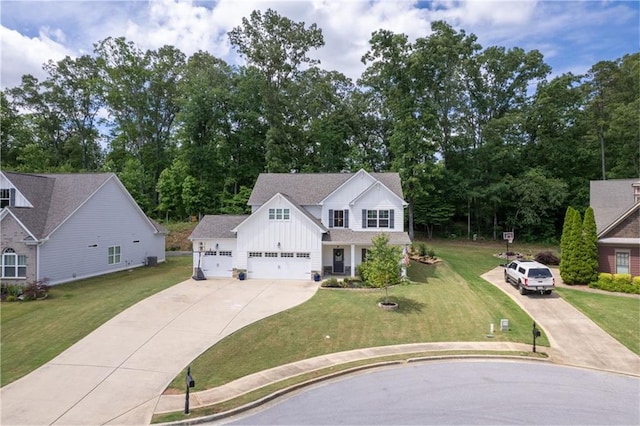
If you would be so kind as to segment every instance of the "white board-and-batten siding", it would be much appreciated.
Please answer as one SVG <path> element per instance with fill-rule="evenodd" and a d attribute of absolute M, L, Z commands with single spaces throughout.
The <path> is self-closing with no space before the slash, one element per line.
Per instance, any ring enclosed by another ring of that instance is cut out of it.
<path fill-rule="evenodd" d="M 236 262 L 236 267 L 240 269 L 247 269 L 248 252 L 277 252 L 310 253 L 311 265 L 312 270 L 320 270 L 321 263 L 322 231 L 317 224 L 281 196 L 277 195 L 259 209 L 237 229 L 237 238 L 238 244 Z M 290 209 L 290 220 L 269 220 L 269 212 L 271 208 Z"/>
<path fill-rule="evenodd" d="M 40 247 L 40 276 L 49 278 L 51 284 L 57 284 L 73 280 L 146 265 L 147 257 L 154 256 L 159 263 L 165 261 L 164 235 L 154 233 L 155 230 L 143 213 L 115 180 L 108 181 L 73 214 L 51 234 L 49 239 Z M 120 245 L 120 263 L 109 264 L 108 248 Z"/>

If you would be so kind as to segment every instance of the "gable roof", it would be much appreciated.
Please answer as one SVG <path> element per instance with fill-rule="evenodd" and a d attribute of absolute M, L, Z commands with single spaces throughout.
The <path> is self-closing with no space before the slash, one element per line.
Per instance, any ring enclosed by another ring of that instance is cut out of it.
<path fill-rule="evenodd" d="M 259 217 L 258 213 L 265 208 L 266 205 L 273 199 L 277 197 L 281 197 L 291 205 L 295 209 L 305 216 L 308 220 L 318 227 L 322 232 L 327 232 L 328 230 L 320 221 L 312 215 L 305 209 L 301 206 L 291 197 L 286 194 L 276 193 L 271 197 L 264 203 L 255 211 L 248 218 Z M 238 231 L 236 230 L 246 222 L 241 222 L 239 225 L 232 229 L 233 233 Z"/>
<path fill-rule="evenodd" d="M 209 238 L 236 238 L 236 234 L 230 231 L 233 229 L 249 217 L 249 215 L 205 215 L 192 232 L 188 238 L 189 240 Z"/>
<path fill-rule="evenodd" d="M 639 183 L 640 179 L 623 179 L 590 181 L 590 205 L 593 209 L 596 222 L 596 228 L 598 234 L 620 219 L 627 212 L 634 207 L 635 201 L 633 183 Z"/>
<path fill-rule="evenodd" d="M 640 210 L 640 202 L 636 202 L 633 207 L 626 211 L 612 222 L 597 233 L 598 238 L 602 238 L 611 232 L 619 225 L 634 215 L 637 215 Z M 608 239 L 613 241 L 613 238 Z"/>
<path fill-rule="evenodd" d="M 329 195 L 355 175 L 357 173 L 263 173 L 259 175 L 248 202 L 251 206 L 262 205 L 270 199 L 277 193 L 285 194 L 301 206 L 310 205 L 318 205 Z M 398 173 L 368 173 L 375 179 L 379 181 L 401 199 L 403 199 L 401 181 Z"/>
<path fill-rule="evenodd" d="M 37 239 L 45 238 L 61 225 L 97 191 L 109 180 L 114 179 L 129 196 L 135 206 L 145 215 L 113 173 L 83 173 L 61 174 L 32 174 L 9 172 L 1 172 L 33 206 L 33 208 L 18 207 L 12 206 L 6 207 L 27 229 Z M 167 233 L 167 230 L 147 217 L 151 226 L 159 233 Z"/>

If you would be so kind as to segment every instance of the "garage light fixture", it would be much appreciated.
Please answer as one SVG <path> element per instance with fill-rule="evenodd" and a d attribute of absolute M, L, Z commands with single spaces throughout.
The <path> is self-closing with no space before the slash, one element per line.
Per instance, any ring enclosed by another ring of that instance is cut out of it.
<path fill-rule="evenodd" d="M 277 244 L 278 249 L 282 248 L 281 247 L 281 243 L 279 241 Z"/>
<path fill-rule="evenodd" d="M 218 250 L 219 246 L 219 245 L 217 242 L 215 246 L 216 250 Z"/>

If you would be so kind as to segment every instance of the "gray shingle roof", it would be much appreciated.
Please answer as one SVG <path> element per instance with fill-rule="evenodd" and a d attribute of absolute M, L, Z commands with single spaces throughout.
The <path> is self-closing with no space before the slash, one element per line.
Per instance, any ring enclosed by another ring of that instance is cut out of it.
<path fill-rule="evenodd" d="M 333 229 L 323 235 L 323 242 L 327 242 L 349 244 L 372 244 L 372 239 L 381 233 L 379 232 L 355 232 L 349 229 Z M 385 234 L 389 236 L 389 243 L 393 245 L 407 245 L 411 244 L 411 240 L 406 232 L 385 232 Z"/>
<path fill-rule="evenodd" d="M 249 217 L 249 215 L 205 215 L 194 229 L 189 237 L 190 240 L 208 238 L 236 238 L 236 234 L 230 231 Z"/>
<path fill-rule="evenodd" d="M 593 209 L 596 222 L 597 233 L 599 233 L 633 207 L 635 203 L 634 194 L 634 190 L 632 184 L 640 182 L 640 179 L 616 179 L 614 180 L 602 180 L 590 182 L 590 205 Z"/>
<path fill-rule="evenodd" d="M 301 206 L 318 204 L 346 181 L 355 175 L 355 173 L 261 173 L 258 178 L 248 202 L 249 205 L 262 205 L 277 193 L 286 194 Z M 373 178 L 381 182 L 399 197 L 403 198 L 400 176 L 396 173 L 369 173 Z"/>
<path fill-rule="evenodd" d="M 79 207 L 102 185 L 109 179 L 116 176 L 112 173 L 58 174 L 29 174 L 9 172 L 3 172 L 11 182 L 29 201 L 34 208 L 7 207 L 24 225 L 38 239 L 46 237 L 62 223 Z"/>

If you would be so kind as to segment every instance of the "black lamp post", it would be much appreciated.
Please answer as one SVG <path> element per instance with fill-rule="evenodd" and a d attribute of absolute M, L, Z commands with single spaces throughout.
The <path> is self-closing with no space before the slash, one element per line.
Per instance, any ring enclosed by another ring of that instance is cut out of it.
<path fill-rule="evenodd" d="M 189 414 L 189 394 L 190 388 L 194 387 L 195 383 L 191 375 L 190 365 L 187 370 L 186 377 L 186 386 L 185 405 L 184 414 Z"/>

